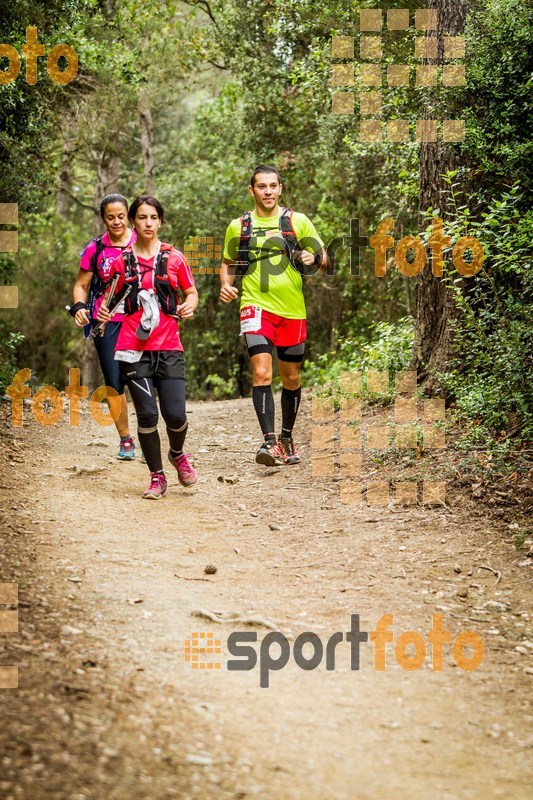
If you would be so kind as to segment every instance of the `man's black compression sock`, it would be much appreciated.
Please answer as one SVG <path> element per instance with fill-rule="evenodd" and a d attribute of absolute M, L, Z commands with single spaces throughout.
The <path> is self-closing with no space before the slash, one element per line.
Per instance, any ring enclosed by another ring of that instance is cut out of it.
<path fill-rule="evenodd" d="M 275 430 L 274 422 L 275 418 L 274 413 L 274 401 L 271 384 L 267 386 L 253 386 L 252 391 L 252 397 L 254 406 L 263 435 L 270 434 Z"/>
<path fill-rule="evenodd" d="M 301 387 L 295 390 L 290 390 L 283 387 L 281 397 L 282 419 L 282 425 L 281 436 L 284 438 L 290 438 L 294 427 L 301 399 Z"/>

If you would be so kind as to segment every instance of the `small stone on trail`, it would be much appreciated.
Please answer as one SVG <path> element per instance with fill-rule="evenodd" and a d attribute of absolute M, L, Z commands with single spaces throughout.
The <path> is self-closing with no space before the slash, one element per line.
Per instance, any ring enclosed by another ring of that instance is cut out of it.
<path fill-rule="evenodd" d="M 454 571 L 456 574 L 460 574 L 462 571 L 461 565 L 457 564 L 454 567 Z"/>
<path fill-rule="evenodd" d="M 281 531 L 281 528 L 277 525 L 273 524 L 269 524 L 269 529 L 272 531 Z"/>
<path fill-rule="evenodd" d="M 216 566 L 212 564 L 208 564 L 204 569 L 204 573 L 207 574 L 214 574 L 218 571 Z"/>
<path fill-rule="evenodd" d="M 145 602 L 143 598 L 132 598 L 127 601 L 129 605 L 133 605 Z"/>
<path fill-rule="evenodd" d="M 237 483 L 239 481 L 239 477 L 237 476 L 229 476 L 219 475 L 217 479 L 218 481 L 219 482 L 228 484 L 232 485 Z"/>
<path fill-rule="evenodd" d="M 457 590 L 456 595 L 459 597 L 463 598 L 467 598 L 468 596 L 468 588 L 466 587 L 461 587 Z"/>
<path fill-rule="evenodd" d="M 186 757 L 186 761 L 190 764 L 201 766 L 209 766 L 213 765 L 213 760 L 209 755 L 204 755 L 188 754 Z"/>

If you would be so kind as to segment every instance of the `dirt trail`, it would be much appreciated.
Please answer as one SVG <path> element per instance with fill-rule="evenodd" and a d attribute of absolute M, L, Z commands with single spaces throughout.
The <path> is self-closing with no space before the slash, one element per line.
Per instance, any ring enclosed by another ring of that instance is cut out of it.
<path fill-rule="evenodd" d="M 530 572 L 508 529 L 512 516 L 494 525 L 481 509 L 450 501 L 449 508 L 386 508 L 340 504 L 337 482 L 312 479 L 309 446 L 302 446 L 303 465 L 270 470 L 254 464 L 256 423 L 249 400 L 191 404 L 189 444 L 201 477 L 197 489 L 184 491 L 172 475 L 167 496 L 157 504 L 139 498 L 146 483 L 146 465 L 115 462 L 115 431 L 97 426 L 86 413 L 77 432 L 64 423 L 48 429 L 29 423 L 5 437 L 2 505 L 5 511 L 0 581 L 18 581 L 20 633 L 1 635 L 0 664 L 20 665 L 20 689 L 1 691 L 0 798 L 31 800 L 155 800 L 167 798 L 258 798 L 269 800 L 473 800 L 484 798 L 531 798 L 528 715 L 531 692 Z M 382 614 L 393 613 L 395 637 L 407 629 L 427 634 L 434 613 L 440 611 L 453 635 L 470 628 L 484 636 L 485 662 L 472 673 L 457 668 L 446 645 L 442 672 L 431 670 L 431 650 L 422 668 L 409 672 L 396 665 L 393 645 L 387 645 L 387 670 L 375 671 L 373 644 L 361 643 L 361 670 L 350 670 L 350 648 L 346 641 L 337 646 L 335 671 L 299 669 L 292 657 L 284 669 L 270 674 L 270 688 L 261 688 L 259 671 L 227 671 L 226 637 L 234 630 L 256 631 L 260 642 L 269 629 L 232 622 L 220 624 L 192 616 L 196 609 L 258 617 L 273 623 L 291 642 L 303 631 L 315 631 L 324 643 L 337 631 L 348 632 L 351 614 L 360 614 L 362 631 L 372 631 Z M 194 669 L 184 660 L 184 644 L 194 631 L 213 632 L 222 642 L 221 669 Z M 310 402 L 306 397 L 299 426 L 300 441 L 310 441 Z M 209 562 L 218 568 L 214 576 L 203 573 Z M 467 587 L 468 597 L 458 598 L 456 590 Z"/>

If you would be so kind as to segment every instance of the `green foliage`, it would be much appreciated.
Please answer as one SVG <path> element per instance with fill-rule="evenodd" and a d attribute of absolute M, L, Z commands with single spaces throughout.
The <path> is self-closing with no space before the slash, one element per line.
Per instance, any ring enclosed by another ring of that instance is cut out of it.
<path fill-rule="evenodd" d="M 411 355 L 414 329 L 414 318 L 406 317 L 395 323 L 380 322 L 371 326 L 372 333 L 369 338 L 350 338 L 340 341 L 337 352 L 321 354 L 315 361 L 305 364 L 304 377 L 307 384 L 329 385 L 328 392 L 337 391 L 339 379 L 343 373 L 359 371 L 365 374 L 368 370 L 385 371 L 389 373 L 389 385 L 393 388 L 395 374 L 408 368 Z M 383 402 L 389 402 L 395 392 L 392 391 L 378 395 Z M 378 397 L 368 392 L 364 380 L 363 385 L 363 397 Z"/>
<path fill-rule="evenodd" d="M 6 387 L 10 384 L 14 374 L 18 371 L 17 360 L 17 350 L 24 338 L 22 334 L 13 332 L 8 330 L 4 322 L 0 322 L 0 395 L 5 394 Z"/>
<path fill-rule="evenodd" d="M 449 278 L 454 290 L 459 316 L 455 323 L 455 346 L 457 355 L 449 370 L 441 377 L 442 383 L 454 393 L 458 418 L 471 422 L 469 438 L 476 442 L 488 441 L 495 432 L 505 437 L 508 429 L 526 439 L 533 434 L 533 334 L 531 314 L 533 291 L 531 236 L 533 212 L 521 210 L 525 200 L 517 185 L 489 204 L 478 218 L 472 218 L 470 210 L 463 206 L 456 208 L 456 219 L 450 226 L 450 232 L 454 239 L 468 232 L 482 243 L 486 255 L 482 270 L 473 278 Z"/>

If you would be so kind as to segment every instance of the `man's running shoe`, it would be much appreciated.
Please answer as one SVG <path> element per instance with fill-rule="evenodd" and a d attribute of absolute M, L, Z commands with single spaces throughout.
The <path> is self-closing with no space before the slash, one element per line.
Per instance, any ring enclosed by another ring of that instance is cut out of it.
<path fill-rule="evenodd" d="M 278 442 L 278 446 L 282 456 L 284 464 L 291 465 L 300 463 L 301 459 L 293 440 L 292 436 L 290 437 L 279 437 Z"/>
<path fill-rule="evenodd" d="M 151 472 L 151 482 L 149 488 L 143 492 L 142 497 L 146 499 L 152 499 L 156 500 L 161 498 L 165 494 L 167 487 L 167 481 L 165 476 L 163 473 Z"/>
<path fill-rule="evenodd" d="M 180 456 L 173 457 L 170 450 L 168 456 L 169 461 L 177 470 L 179 482 L 185 487 L 193 486 L 197 481 L 197 472 L 190 462 L 191 454 L 183 454 Z"/>
<path fill-rule="evenodd" d="M 283 465 L 283 460 L 281 452 L 278 445 L 275 441 L 271 442 L 265 441 L 257 452 L 255 462 L 267 466 L 279 466 Z"/>
<path fill-rule="evenodd" d="M 119 451 L 117 457 L 119 460 L 123 460 L 127 461 L 135 459 L 135 447 L 133 437 L 129 437 L 120 441 L 120 446 Z"/>

